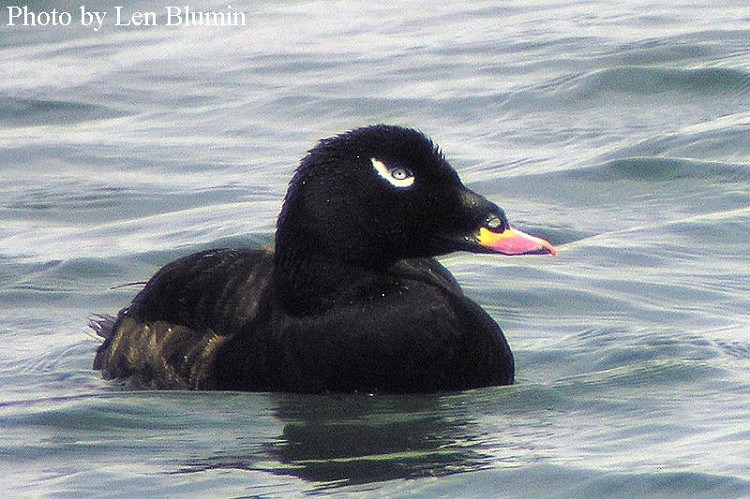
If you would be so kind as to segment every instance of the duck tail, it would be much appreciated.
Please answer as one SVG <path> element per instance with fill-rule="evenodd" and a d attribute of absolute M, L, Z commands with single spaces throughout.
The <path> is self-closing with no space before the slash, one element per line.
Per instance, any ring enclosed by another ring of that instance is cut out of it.
<path fill-rule="evenodd" d="M 88 327 L 99 337 L 106 341 L 108 339 L 112 336 L 116 319 L 111 315 L 93 314 L 88 317 Z"/>
<path fill-rule="evenodd" d="M 112 316 L 99 314 L 92 314 L 88 320 L 88 326 L 97 336 L 103 340 L 102 344 L 97 348 L 97 352 L 93 364 L 93 369 L 98 370 L 102 370 L 102 358 L 110 342 L 115 328 L 116 318 Z"/>

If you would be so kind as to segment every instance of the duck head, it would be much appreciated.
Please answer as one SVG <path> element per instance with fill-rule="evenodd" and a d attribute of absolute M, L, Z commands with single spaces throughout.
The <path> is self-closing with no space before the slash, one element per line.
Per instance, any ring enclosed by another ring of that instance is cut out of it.
<path fill-rule="evenodd" d="M 419 131 L 395 126 L 378 125 L 357 129 L 319 142 L 301 162 L 290 184 L 278 222 L 276 240 L 277 259 L 293 246 L 338 261 L 370 266 L 384 266 L 405 258 L 436 256 L 456 251 L 509 255 L 556 254 L 556 250 L 549 242 L 513 229 L 501 208 L 466 187 L 435 144 Z"/>

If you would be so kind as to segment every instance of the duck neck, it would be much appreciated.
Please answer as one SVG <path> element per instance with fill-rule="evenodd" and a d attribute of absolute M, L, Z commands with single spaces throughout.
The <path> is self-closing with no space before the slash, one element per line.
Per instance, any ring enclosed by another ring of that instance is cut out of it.
<path fill-rule="evenodd" d="M 376 266 L 348 261 L 327 253 L 321 248 L 316 246 L 312 240 L 301 237 L 291 241 L 277 241 L 274 266 L 274 288 L 275 298 L 280 307 L 292 315 L 312 315 L 324 312 L 334 306 L 350 303 L 375 287 L 383 273 Z"/>

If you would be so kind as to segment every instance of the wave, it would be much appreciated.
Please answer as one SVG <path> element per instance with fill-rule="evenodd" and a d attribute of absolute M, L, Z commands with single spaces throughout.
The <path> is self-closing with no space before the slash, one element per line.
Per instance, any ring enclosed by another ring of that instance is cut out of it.
<path fill-rule="evenodd" d="M 517 91 L 511 96 L 497 94 L 493 96 L 495 104 L 499 99 L 507 109 L 524 109 L 543 110 L 569 108 L 574 112 L 592 108 L 641 105 L 647 100 L 649 107 L 667 107 L 672 112 L 685 106 L 701 106 L 712 111 L 711 116 L 726 106 L 727 113 L 719 111 L 721 115 L 733 112 L 739 104 L 747 103 L 750 99 L 750 72 L 738 69 L 718 67 L 704 68 L 681 68 L 658 66 L 641 66 L 636 65 L 600 68 L 577 74 L 563 76 L 545 81 L 536 86 Z"/>
<path fill-rule="evenodd" d="M 0 125 L 8 127 L 17 127 L 36 126 L 54 124 L 68 124 L 107 119 L 121 116 L 123 113 L 110 107 L 80 102 L 76 102 L 48 99 L 29 99 L 0 96 Z"/>
<path fill-rule="evenodd" d="M 692 158 L 696 160 L 730 162 L 748 164 L 750 136 L 750 112 L 728 113 L 721 117 L 683 128 L 671 133 L 662 133 L 619 149 L 602 159 L 611 159 L 635 156 L 666 156 Z"/>
<path fill-rule="evenodd" d="M 706 96 L 723 95 L 747 96 L 750 92 L 750 74 L 736 69 L 722 68 L 689 68 L 691 69 L 635 66 L 608 68 L 588 73 L 571 80 L 567 88 L 561 90 L 576 100 L 607 96 L 614 93 L 643 95 L 644 94 L 660 94 L 666 92 L 687 92 Z"/>
<path fill-rule="evenodd" d="M 583 178 L 594 181 L 631 180 L 645 182 L 659 182 L 680 179 L 693 179 L 703 181 L 710 179 L 716 182 L 725 182 L 750 181 L 750 165 L 703 161 L 683 158 L 659 157 L 626 157 L 628 158 L 612 159 L 595 166 L 564 171 L 563 176 L 578 179 Z"/>

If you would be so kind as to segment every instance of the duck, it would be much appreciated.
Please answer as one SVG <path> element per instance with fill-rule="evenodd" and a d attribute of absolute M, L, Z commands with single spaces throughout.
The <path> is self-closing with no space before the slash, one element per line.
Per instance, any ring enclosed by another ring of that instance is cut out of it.
<path fill-rule="evenodd" d="M 273 249 L 225 248 L 206 250 L 185 256 L 163 266 L 116 316 L 94 316 L 89 324 L 103 340 L 96 352 L 93 366 L 106 379 L 116 379 L 137 389 L 220 390 L 264 392 L 427 393 L 506 385 L 514 383 L 514 358 L 506 338 L 495 320 L 464 292 L 455 278 L 435 257 L 458 251 L 504 255 L 555 255 L 558 250 L 549 242 L 511 227 L 503 209 L 465 186 L 438 146 L 426 134 L 414 128 L 382 124 L 356 128 L 319 141 L 300 162 L 291 179 L 277 221 Z"/>

